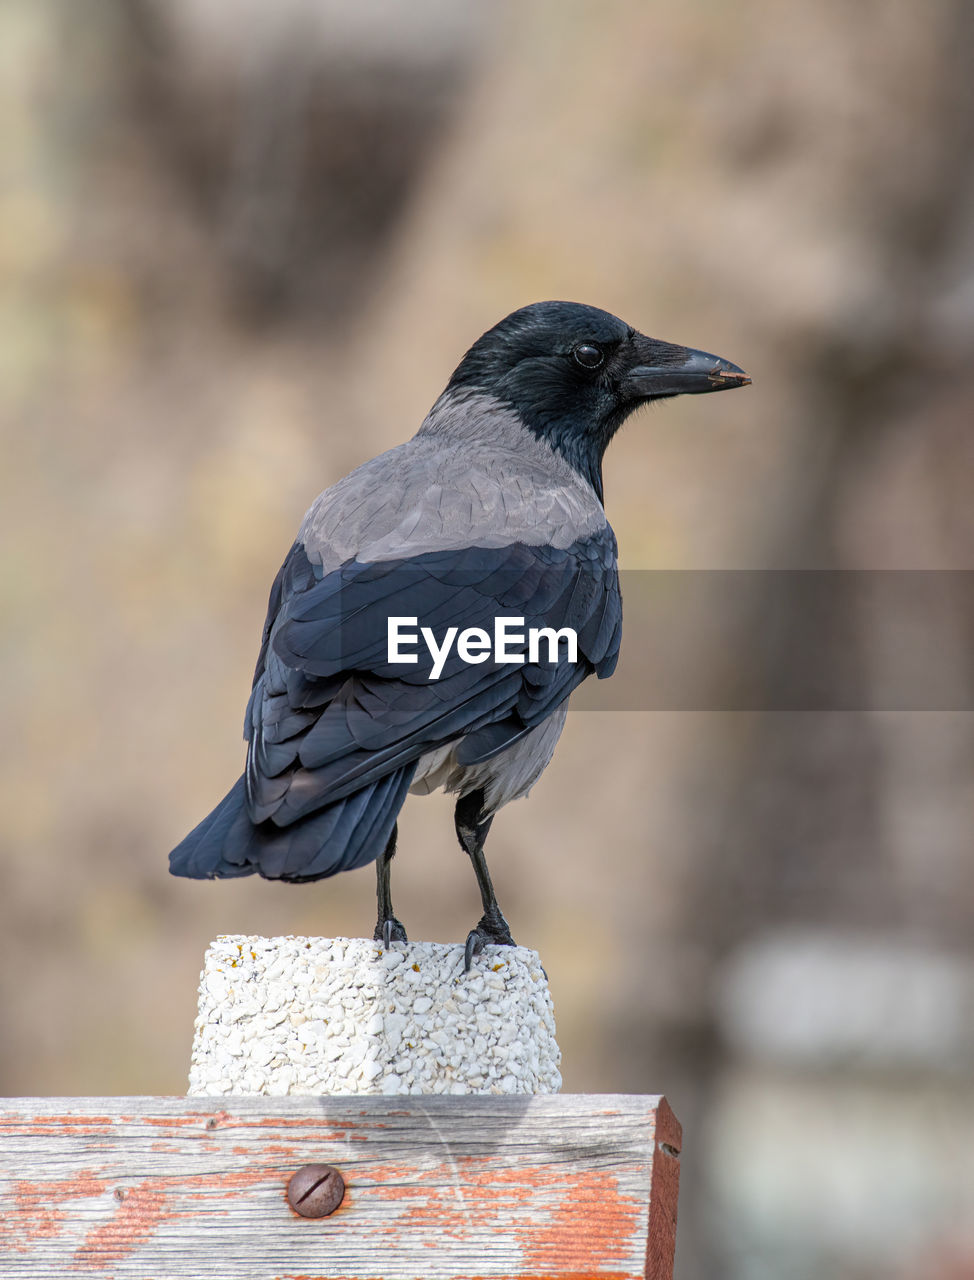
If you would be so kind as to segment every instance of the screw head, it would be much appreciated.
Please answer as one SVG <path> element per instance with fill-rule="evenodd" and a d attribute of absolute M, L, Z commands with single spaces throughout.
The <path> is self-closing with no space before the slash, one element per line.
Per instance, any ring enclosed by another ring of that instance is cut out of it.
<path fill-rule="evenodd" d="M 287 1199 L 292 1208 L 301 1216 L 312 1218 L 328 1216 L 336 1210 L 343 1200 L 345 1188 L 344 1180 L 338 1170 L 326 1164 L 315 1163 L 302 1166 L 290 1177 L 287 1187 Z"/>

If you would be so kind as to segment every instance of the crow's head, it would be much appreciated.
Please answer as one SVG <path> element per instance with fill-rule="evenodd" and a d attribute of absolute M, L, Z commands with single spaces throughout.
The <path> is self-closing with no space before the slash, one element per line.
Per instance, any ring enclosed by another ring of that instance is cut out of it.
<path fill-rule="evenodd" d="M 480 390 L 517 411 L 527 429 L 548 442 L 591 482 L 601 498 L 601 462 L 606 446 L 629 413 L 642 403 L 677 395 L 717 391 L 749 383 L 749 377 L 735 365 L 710 354 L 646 337 L 610 313 L 587 305 L 558 301 L 536 303 L 515 311 L 483 335 L 468 351 L 450 381 L 447 391 Z"/>

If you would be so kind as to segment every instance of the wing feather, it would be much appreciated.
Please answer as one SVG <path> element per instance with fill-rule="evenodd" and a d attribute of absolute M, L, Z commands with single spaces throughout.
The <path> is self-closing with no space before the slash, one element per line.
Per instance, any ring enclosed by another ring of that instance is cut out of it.
<path fill-rule="evenodd" d="M 521 544 L 432 552 L 400 560 L 361 564 L 353 560 L 317 577 L 299 544 L 294 547 L 275 581 L 248 716 L 247 806 L 253 821 L 287 827 L 344 798 L 412 767 L 424 753 L 463 738 L 459 759 L 470 763 L 489 758 L 542 722 L 583 679 L 614 661 L 618 650 L 621 613 L 613 536 L 608 527 L 567 549 Z M 497 616 L 524 617 L 523 663 L 465 663 L 454 644 L 438 680 L 431 680 L 432 659 L 423 643 L 417 647 L 415 663 L 389 663 L 387 649 L 388 617 L 416 617 L 442 640 L 447 627 L 479 627 L 492 635 Z M 579 661 L 527 661 L 527 632 L 530 627 L 573 627 L 579 636 Z M 261 864 L 278 867 L 268 849 Z M 281 875 L 291 870 L 289 853 Z"/>

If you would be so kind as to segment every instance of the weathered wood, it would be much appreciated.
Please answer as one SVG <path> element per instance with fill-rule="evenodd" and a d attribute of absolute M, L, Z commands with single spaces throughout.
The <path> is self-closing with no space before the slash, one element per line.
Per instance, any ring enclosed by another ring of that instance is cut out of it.
<path fill-rule="evenodd" d="M 506 1097 L 426 1097 L 13 1099 L 0 1103 L 0 1273 L 5 1277 L 46 1277 L 79 1273 L 125 1280 L 230 1277 L 240 1280 L 496 1280 L 525 1277 L 669 1280 L 672 1271 L 681 1129 L 664 1098 L 652 1096 L 565 1095 Z M 348 1188 L 335 1214 L 319 1220 L 300 1218 L 286 1203 L 289 1174 L 310 1161 L 338 1167 Z"/>

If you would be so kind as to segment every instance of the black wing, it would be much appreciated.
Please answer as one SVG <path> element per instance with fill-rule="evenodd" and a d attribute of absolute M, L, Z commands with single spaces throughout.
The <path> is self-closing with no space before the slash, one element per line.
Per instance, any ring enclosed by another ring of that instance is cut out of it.
<path fill-rule="evenodd" d="M 245 729 L 249 744 L 246 777 L 249 819 L 285 827 L 411 764 L 433 748 L 463 738 L 457 754 L 464 764 L 487 759 L 543 721 L 588 674 L 609 675 L 615 666 L 620 642 L 621 612 L 614 537 L 607 525 L 600 533 L 565 549 L 515 543 L 504 547 L 438 551 L 403 560 L 364 564 L 352 561 L 323 576 L 316 576 L 302 548 L 296 544 L 274 583 Z M 528 661 L 527 645 L 510 647 L 526 657 L 522 664 L 464 662 L 454 644 L 439 679 L 431 679 L 432 660 L 422 644 L 415 664 L 388 662 L 387 623 L 390 616 L 415 617 L 441 640 L 447 627 L 479 627 L 492 635 L 496 616 L 524 618 L 524 634 L 532 627 L 572 628 L 578 635 L 578 660 Z"/>

